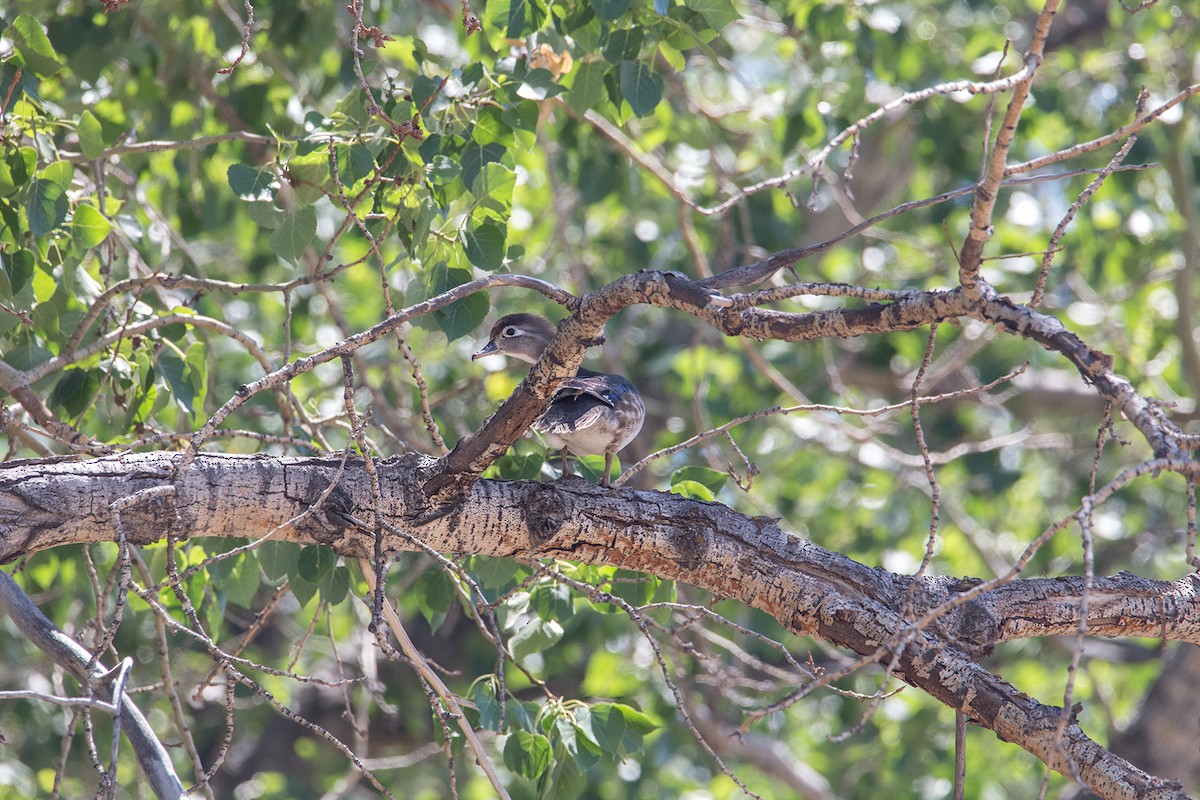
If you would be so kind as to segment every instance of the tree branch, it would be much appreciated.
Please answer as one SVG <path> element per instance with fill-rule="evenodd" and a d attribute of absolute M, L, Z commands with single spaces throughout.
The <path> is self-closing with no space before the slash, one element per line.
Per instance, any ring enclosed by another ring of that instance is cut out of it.
<path fill-rule="evenodd" d="M 1074 771 L 1103 797 L 1184 797 L 1178 785 L 1156 779 L 1098 746 L 1070 719 L 1061 740 L 1056 736 L 1063 710 L 1036 702 L 975 663 L 995 642 L 1016 636 L 1073 631 L 1072 601 L 1079 579 L 1013 582 L 959 605 L 953 597 L 978 583 L 938 577 L 914 578 L 871 568 L 782 531 L 772 519 L 745 516 L 718 504 L 698 502 L 663 493 L 600 489 L 576 478 L 552 484 L 479 480 L 457 506 L 432 515 L 420 482 L 434 461 L 414 454 L 379 463 L 379 506 L 361 462 L 347 463 L 339 476 L 340 460 L 197 454 L 192 467 L 170 478 L 182 453 L 153 453 L 77 461 L 18 462 L 0 466 L 0 559 L 7 560 L 61 544 L 117 539 L 117 519 L 111 504 L 141 493 L 145 502 L 122 501 L 121 520 L 128 542 L 141 545 L 162 539 L 169 524 L 175 540 L 202 535 L 258 538 L 282 525 L 275 538 L 327 545 L 346 557 L 371 558 L 376 548 L 373 534 L 338 524 L 339 516 L 368 517 L 378 507 L 387 521 L 438 551 L 525 558 L 566 558 L 591 564 L 609 564 L 683 581 L 767 612 L 797 634 L 817 636 L 884 663 L 895 663 L 895 674 L 1069 776 Z M 1098 636 L 1141 635 L 1200 642 L 1195 588 L 1189 584 L 1145 581 L 1121 576 L 1095 581 L 1087 631 Z M 413 548 L 410 539 L 384 533 L 383 552 Z M 910 620 L 944 606 L 936 624 L 916 629 Z M 1110 593 L 1136 580 L 1139 593 L 1122 602 Z M 1025 629 L 999 623 L 1011 611 L 1027 615 Z M 304 514 L 327 491 L 323 515 Z"/>

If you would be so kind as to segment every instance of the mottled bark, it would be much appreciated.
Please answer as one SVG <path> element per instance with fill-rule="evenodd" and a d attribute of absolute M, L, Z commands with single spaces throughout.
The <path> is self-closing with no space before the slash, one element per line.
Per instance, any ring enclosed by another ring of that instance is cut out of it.
<path fill-rule="evenodd" d="M 440 551 L 529 558 L 548 557 L 615 565 L 680 580 L 765 611 L 798 634 L 816 636 L 895 667 L 896 675 L 1066 774 L 1074 772 L 1101 797 L 1184 797 L 1179 784 L 1154 778 L 1096 744 L 1071 720 L 1060 743 L 1057 736 L 1062 710 L 1024 695 L 977 663 L 998 640 L 1070 633 L 1078 626 L 1080 579 L 1017 580 L 946 611 L 935 623 L 918 630 L 911 622 L 979 582 L 930 576 L 920 580 L 871 568 L 782 531 L 774 519 L 744 516 L 720 504 L 695 501 L 664 493 L 627 490 L 604 491 L 578 478 L 550 484 L 480 480 L 456 504 L 432 506 L 422 486 L 438 462 L 412 454 L 379 463 L 380 495 L 375 500 L 364 464 L 337 460 L 200 454 L 181 470 L 182 453 L 151 453 L 95 459 L 19 462 L 0 465 L 0 561 L 63 544 L 124 539 L 133 544 L 201 536 L 274 537 L 329 546 L 343 556 L 371 558 L 376 548 L 373 533 L 345 524 L 351 517 L 372 526 L 382 521 Z M 1162 582 L 1120 575 L 1095 581 L 1089 612 L 1089 632 L 1098 636 L 1152 636 L 1200 643 L 1196 590 L 1192 581 Z M 406 536 L 383 533 L 383 552 L 413 548 Z"/>

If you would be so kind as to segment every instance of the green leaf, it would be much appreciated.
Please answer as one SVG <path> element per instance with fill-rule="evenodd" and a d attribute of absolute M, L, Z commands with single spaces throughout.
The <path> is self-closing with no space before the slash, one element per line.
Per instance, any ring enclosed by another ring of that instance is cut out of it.
<path fill-rule="evenodd" d="M 448 184 L 462 173 L 462 168 L 458 162 L 443 154 L 439 154 L 434 156 L 426 167 L 426 174 L 431 182 L 435 185 L 440 186 Z"/>
<path fill-rule="evenodd" d="M 230 601 L 246 608 L 251 608 L 261 582 L 259 563 L 253 552 L 247 552 L 238 558 L 238 562 L 226 583 L 226 592 Z"/>
<path fill-rule="evenodd" d="M 25 342 L 4 352 L 2 361 L 7 364 L 19 370 L 28 370 L 50 359 L 53 355 L 50 351 L 32 342 Z"/>
<path fill-rule="evenodd" d="M 417 75 L 413 81 L 411 90 L 413 106 L 419 110 L 431 105 L 434 97 L 440 90 L 443 82 L 442 78 L 423 75 Z"/>
<path fill-rule="evenodd" d="M 277 229 L 283 222 L 285 214 L 281 209 L 276 208 L 271 201 L 254 201 L 247 204 L 247 214 L 249 218 L 260 226 L 269 230 Z"/>
<path fill-rule="evenodd" d="M 540 476 L 542 467 L 545 462 L 544 451 L 531 440 L 525 439 L 518 441 L 505 455 L 496 460 L 484 477 L 495 477 L 507 480 L 535 480 Z"/>
<path fill-rule="evenodd" d="M 444 621 L 448 611 L 457 596 L 453 583 L 441 568 L 433 567 L 422 573 L 413 587 L 413 596 L 418 609 L 429 625 L 432 632 L 436 632 Z"/>
<path fill-rule="evenodd" d="M 297 575 L 304 580 L 314 583 L 319 582 L 322 577 L 333 569 L 336 563 L 336 556 L 330 548 L 317 545 L 304 546 L 300 553 L 297 562 Z"/>
<path fill-rule="evenodd" d="M 97 371 L 71 368 L 64 371 L 51 393 L 49 400 L 52 407 L 64 411 L 66 416 L 73 418 L 83 413 L 98 391 L 101 377 Z"/>
<path fill-rule="evenodd" d="M 643 117 L 651 113 L 662 99 L 663 86 L 662 79 L 657 75 L 649 64 L 639 61 L 623 61 L 619 67 L 620 87 L 624 97 L 637 117 Z"/>
<path fill-rule="evenodd" d="M 339 565 L 327 572 L 317 584 L 323 601 L 331 605 L 336 605 L 340 603 L 347 597 L 351 581 L 350 569 L 343 565 Z"/>
<path fill-rule="evenodd" d="M 602 703 L 591 706 L 584 714 L 582 709 L 575 712 L 580 731 L 604 752 L 615 755 L 619 754 L 621 742 L 625 734 L 626 726 L 625 716 L 617 705 L 610 703 Z"/>
<path fill-rule="evenodd" d="M 106 148 L 101 124 L 90 110 L 86 110 L 81 113 L 77 129 L 80 145 L 80 151 L 85 158 L 92 159 L 98 158 Z"/>
<path fill-rule="evenodd" d="M 39 177 L 52 181 L 58 185 L 65 191 L 69 190 L 73 179 L 75 170 L 74 165 L 67 161 L 59 160 L 49 164 L 39 173 Z"/>
<path fill-rule="evenodd" d="M 730 477 L 727 473 L 701 466 L 685 466 L 673 472 L 669 482 L 673 486 L 683 481 L 692 481 L 703 485 L 713 494 L 718 493 Z"/>
<path fill-rule="evenodd" d="M 329 160 L 325 141 L 315 140 L 316 149 L 304 155 L 300 155 L 288 161 L 287 168 L 291 177 L 296 198 L 300 203 L 307 204 L 314 203 L 325 197 L 323 188 L 329 182 L 330 176 Z"/>
<path fill-rule="evenodd" d="M 463 231 L 462 238 L 465 253 L 469 261 L 478 268 L 490 271 L 498 269 L 502 266 L 506 250 L 506 228 L 495 224 L 487 223 Z"/>
<path fill-rule="evenodd" d="M 517 731 L 507 737 L 503 750 L 504 764 L 514 773 L 532 780 L 537 779 L 549 767 L 551 756 L 551 746 L 548 738 L 542 735 L 525 731 Z"/>
<path fill-rule="evenodd" d="M 227 171 L 226 175 L 229 186 L 237 196 L 245 200 L 252 201 L 270 200 L 274 197 L 275 191 L 272 187 L 276 180 L 275 172 L 269 168 L 258 168 L 245 164 L 238 163 L 230 166 Z"/>
<path fill-rule="evenodd" d="M 15 19 L 6 32 L 6 36 L 10 39 L 27 67 L 38 77 L 51 77 L 62 67 L 62 62 L 45 33 L 39 20 L 31 14 L 22 14 Z"/>
<path fill-rule="evenodd" d="M 732 22 L 738 19 L 740 15 L 730 0 L 685 0 L 685 6 L 701 15 L 714 31 L 719 31 Z"/>
<path fill-rule="evenodd" d="M 69 206 L 65 190 L 57 182 L 41 177 L 33 179 L 26 202 L 26 212 L 30 230 L 34 236 L 42 236 L 55 229 L 65 220 Z"/>
<path fill-rule="evenodd" d="M 573 616 L 574 610 L 572 597 L 569 589 L 564 585 L 557 583 L 543 583 L 533 588 L 530 594 L 530 608 L 544 620 L 566 621 Z"/>
<path fill-rule="evenodd" d="M 471 186 L 471 193 L 480 204 L 501 214 L 505 217 L 511 212 L 513 191 L 516 185 L 516 173 L 503 164 L 497 163 L 488 163 L 482 167 Z"/>
<path fill-rule="evenodd" d="M 493 24 L 502 25 L 505 30 L 505 36 L 510 39 L 520 39 L 534 30 L 530 19 L 531 15 L 530 0 L 500 0 L 495 4 L 496 10 Z M 489 4 L 489 10 L 493 7 Z"/>
<path fill-rule="evenodd" d="M 278 580 L 296 572 L 301 548 L 298 544 L 291 542 L 268 540 L 257 547 L 258 561 L 265 575 L 272 580 Z"/>
<path fill-rule="evenodd" d="M 660 728 L 661 724 L 652 717 L 628 705 L 619 703 L 611 703 L 613 707 L 619 710 L 624 718 L 627 729 L 644 736 Z"/>
<path fill-rule="evenodd" d="M 6 299 L 14 298 L 22 294 L 27 288 L 31 288 L 31 284 L 36 270 L 34 253 L 26 249 L 20 249 L 13 253 L 9 254 L 4 263 L 6 273 L 11 290 L 11 294 Z"/>
<path fill-rule="evenodd" d="M 316 583 L 306 580 L 298 575 L 294 575 L 290 577 L 289 585 L 293 594 L 297 599 L 301 607 L 305 606 L 317 593 L 319 587 Z"/>
<path fill-rule="evenodd" d="M 195 406 L 199 409 L 203 408 L 204 401 L 208 387 L 208 369 L 206 345 L 203 341 L 195 341 L 188 347 L 184 360 L 188 370 L 188 378 L 192 386 Z"/>
<path fill-rule="evenodd" d="M 639 28 L 612 30 L 605 39 L 602 48 L 602 54 L 605 60 L 615 65 L 627 60 L 636 60 L 641 50 L 644 39 L 644 32 Z"/>
<path fill-rule="evenodd" d="M 76 207 L 70 225 L 73 245 L 80 254 L 102 243 L 111 231 L 113 227 L 111 222 L 107 219 L 92 205 L 84 203 Z"/>
<path fill-rule="evenodd" d="M 442 309 L 435 311 L 432 316 L 437 325 L 445 334 L 448 340 L 452 341 L 476 330 L 482 324 L 491 306 L 486 293 L 479 292 L 459 300 Z M 463 269 L 448 268 L 444 263 L 440 263 L 431 272 L 428 281 L 430 296 L 438 295 L 471 279 L 470 271 Z"/>
<path fill-rule="evenodd" d="M 195 392 L 192 383 L 187 377 L 185 363 L 172 351 L 165 349 L 158 362 L 158 370 L 163 376 L 167 384 L 171 397 L 179 408 L 190 415 L 194 413 Z"/>
<path fill-rule="evenodd" d="M 31 147 L 6 148 L 3 159 L 0 163 L 0 197 L 7 197 L 30 181 L 34 173 L 36 162 L 36 151 Z"/>
<path fill-rule="evenodd" d="M 692 480 L 672 481 L 671 490 L 672 493 L 691 499 L 712 502 L 715 497 L 712 491 L 703 484 Z"/>
<path fill-rule="evenodd" d="M 591 6 L 599 18 L 609 20 L 614 20 L 622 16 L 629 10 L 630 4 L 630 0 L 591 0 Z"/>
<path fill-rule="evenodd" d="M 587 110 L 595 107 L 604 96 L 604 77 L 609 67 L 604 61 L 585 61 L 577 66 L 577 73 L 566 99 L 568 106 L 578 114 L 582 114 Z"/>
<path fill-rule="evenodd" d="M 511 128 L 517 130 L 524 130 L 532 133 L 536 132 L 539 115 L 539 108 L 537 103 L 530 101 L 524 101 L 515 104 L 505 109 L 502 115 L 502 120 Z"/>
<path fill-rule="evenodd" d="M 295 211 L 286 213 L 279 225 L 270 235 L 269 242 L 276 255 L 290 261 L 297 260 L 316 234 L 316 214 L 313 206 L 302 206 Z"/>
<path fill-rule="evenodd" d="M 544 620 L 539 617 L 531 620 L 521 627 L 509 640 L 509 646 L 514 659 L 521 661 L 527 656 L 547 649 L 559 641 L 564 633 L 563 627 L 555 620 Z"/>
<path fill-rule="evenodd" d="M 479 724 L 481 728 L 496 731 L 500 730 L 501 705 L 496 699 L 494 686 L 490 680 L 480 680 L 474 687 L 472 698 L 480 716 Z"/>
<path fill-rule="evenodd" d="M 514 582 L 524 569 L 521 565 L 510 559 L 495 557 L 475 556 L 470 559 L 469 568 L 469 573 L 484 589 L 504 589 Z"/>
<path fill-rule="evenodd" d="M 482 169 L 487 164 L 499 161 L 506 153 L 504 146 L 495 142 L 484 144 L 470 142 L 463 149 L 460 162 L 463 182 L 467 187 L 471 187 Z"/>
<path fill-rule="evenodd" d="M 615 573 L 612 580 L 611 593 L 635 606 L 640 606 L 649 602 L 655 593 L 659 582 L 658 578 L 642 573 L 625 569 L 618 569 Z"/>
<path fill-rule="evenodd" d="M 335 148 L 337 155 L 338 175 L 343 185 L 349 186 L 368 176 L 374 171 L 375 165 L 374 157 L 369 149 L 361 143 L 354 143 L 348 147 L 343 145 Z"/>

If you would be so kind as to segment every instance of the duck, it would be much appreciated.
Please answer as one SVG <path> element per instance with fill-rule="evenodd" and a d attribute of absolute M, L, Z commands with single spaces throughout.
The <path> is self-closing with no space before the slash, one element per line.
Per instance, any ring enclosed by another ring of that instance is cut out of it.
<path fill-rule="evenodd" d="M 645 417 L 645 407 L 638 389 L 624 376 L 580 368 L 575 376 L 565 379 L 557 389 L 548 408 L 532 427 L 543 436 L 550 447 L 561 452 L 562 477 L 572 474 L 567 461 L 568 452 L 576 456 L 603 455 L 606 463 L 599 486 L 609 488 L 612 465 L 615 454 L 629 444 L 641 430 Z M 495 355 L 508 356 L 533 365 L 537 362 L 556 334 L 556 324 L 545 317 L 530 313 L 517 313 L 502 317 L 491 327 L 488 342 L 471 356 L 473 360 Z"/>

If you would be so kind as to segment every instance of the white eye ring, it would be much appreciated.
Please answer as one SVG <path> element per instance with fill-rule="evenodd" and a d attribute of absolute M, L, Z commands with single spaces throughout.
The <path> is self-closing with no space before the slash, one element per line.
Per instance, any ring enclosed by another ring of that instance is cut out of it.
<path fill-rule="evenodd" d="M 509 326 L 501 333 L 505 337 L 512 337 L 517 335 L 519 331 L 515 326 Z"/>

